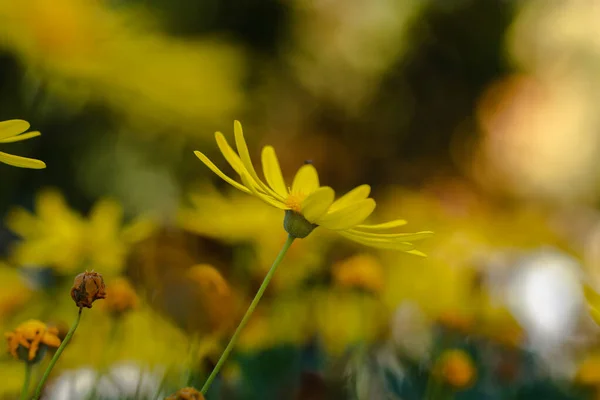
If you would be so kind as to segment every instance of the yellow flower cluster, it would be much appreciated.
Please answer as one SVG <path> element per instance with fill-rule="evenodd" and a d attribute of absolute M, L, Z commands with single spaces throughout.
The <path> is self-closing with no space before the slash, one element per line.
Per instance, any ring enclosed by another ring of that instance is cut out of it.
<path fill-rule="evenodd" d="M 101 270 L 108 274 L 118 273 L 124 265 L 126 257 L 131 246 L 149 236 L 154 229 L 154 225 L 149 219 L 141 218 L 135 220 L 130 224 L 122 226 L 123 210 L 119 204 L 111 200 L 101 200 L 95 204 L 87 219 L 82 216 L 67 205 L 62 195 L 56 190 L 49 189 L 41 191 L 36 198 L 36 215 L 18 206 L 10 211 L 6 219 L 6 226 L 23 239 L 12 249 L 12 261 L 17 264 L 38 267 L 51 267 L 64 274 L 72 273 L 82 268 L 82 266 Z"/>

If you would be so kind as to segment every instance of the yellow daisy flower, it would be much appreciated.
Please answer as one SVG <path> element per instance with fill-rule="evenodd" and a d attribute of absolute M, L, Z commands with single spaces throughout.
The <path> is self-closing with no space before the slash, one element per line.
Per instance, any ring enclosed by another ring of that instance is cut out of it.
<path fill-rule="evenodd" d="M 226 175 L 201 152 L 195 150 L 195 155 L 218 176 L 239 190 L 257 197 L 272 206 L 286 211 L 284 226 L 287 232 L 295 238 L 305 238 L 317 225 L 334 231 L 346 238 L 362 244 L 378 248 L 399 250 L 418 255 L 425 255 L 415 249 L 411 241 L 430 237 L 433 233 L 428 231 L 413 233 L 388 233 L 392 229 L 406 224 L 405 220 L 396 220 L 374 225 L 362 224 L 374 211 L 376 204 L 374 200 L 368 197 L 370 193 L 370 185 L 360 185 L 335 201 L 335 191 L 329 186 L 320 186 L 318 174 L 313 164 L 303 165 L 296 174 L 291 187 L 286 186 L 273 146 L 264 146 L 262 153 L 262 165 L 266 183 L 258 176 L 253 166 L 243 134 L 242 127 L 239 121 L 234 121 L 234 130 L 237 153 L 230 147 L 222 133 L 216 132 L 215 137 L 219 148 L 226 160 L 241 179 L 241 184 Z"/>
<path fill-rule="evenodd" d="M 14 119 L 0 122 L 0 143 L 12 143 L 28 139 L 33 137 L 40 136 L 40 132 L 36 131 L 25 133 L 23 133 L 29 129 L 30 125 L 27 121 Z M 46 164 L 42 161 L 35 159 L 17 156 L 2 152 L 0 152 L 0 162 L 17 167 L 37 169 L 42 169 L 46 167 Z"/>

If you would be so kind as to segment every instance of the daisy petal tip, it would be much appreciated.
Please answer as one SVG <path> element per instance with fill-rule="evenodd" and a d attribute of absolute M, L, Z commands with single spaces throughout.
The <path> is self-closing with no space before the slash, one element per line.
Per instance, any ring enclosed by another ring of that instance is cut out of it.
<path fill-rule="evenodd" d="M 241 122 L 238 120 L 234 120 L 234 132 L 236 133 L 243 134 L 243 131 Z"/>

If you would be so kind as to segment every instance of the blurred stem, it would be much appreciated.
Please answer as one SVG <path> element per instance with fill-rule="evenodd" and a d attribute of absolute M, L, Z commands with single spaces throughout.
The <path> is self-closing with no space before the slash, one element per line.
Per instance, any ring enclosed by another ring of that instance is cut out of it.
<path fill-rule="evenodd" d="M 41 396 L 43 388 L 54 366 L 60 357 L 60 356 L 71 339 L 80 322 L 82 311 L 82 307 L 80 307 L 75 322 L 68 332 L 65 338 L 61 344 L 52 358 L 44 374 L 37 387 L 34 395 L 32 400 L 38 400 Z"/>
<path fill-rule="evenodd" d="M 136 400 L 138 400 L 140 397 L 141 390 L 143 378 L 144 378 L 145 370 L 145 366 L 141 366 L 143 367 L 140 367 L 140 374 L 136 387 L 134 398 Z"/>
<path fill-rule="evenodd" d="M 100 367 L 96 375 L 92 389 L 88 395 L 86 400 L 92 400 L 96 397 L 97 391 L 98 386 L 103 376 L 107 370 L 109 357 L 108 358 L 109 353 L 113 350 L 116 342 L 117 334 L 122 323 L 122 316 L 117 317 L 112 317 L 109 332 L 107 338 L 108 345 L 105 351 L 101 353 L 101 358 Z"/>
<path fill-rule="evenodd" d="M 32 364 L 26 361 L 25 366 L 25 372 L 24 381 L 20 398 L 22 400 L 26 400 L 30 384 L 30 381 L 32 369 Z"/>
<path fill-rule="evenodd" d="M 213 370 L 209 376 L 201 390 L 202 395 L 206 394 L 206 393 L 233 349 L 241 332 L 245 327 L 267 288 L 277 268 L 283 259 L 285 255 L 291 246 L 295 238 L 289 234 L 287 239 L 264 279 L 249 307 L 235 331 L 229 342 Z"/>

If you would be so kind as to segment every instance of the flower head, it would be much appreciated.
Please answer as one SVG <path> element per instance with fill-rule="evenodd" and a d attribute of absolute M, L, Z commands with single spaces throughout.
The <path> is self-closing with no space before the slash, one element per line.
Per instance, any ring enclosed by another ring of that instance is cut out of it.
<path fill-rule="evenodd" d="M 79 308 L 83 307 L 92 308 L 92 303 L 96 300 L 106 298 L 106 293 L 105 284 L 102 275 L 93 271 L 89 272 L 87 271 L 80 274 L 75 277 L 73 286 L 71 290 L 71 297 Z"/>
<path fill-rule="evenodd" d="M 29 129 L 30 125 L 27 121 L 14 119 L 0 122 L 0 143 L 12 143 L 28 139 L 33 137 L 40 136 L 40 132 L 36 131 L 25 133 L 23 133 Z M 25 168 L 42 169 L 46 167 L 46 164 L 42 161 L 35 159 L 17 156 L 2 152 L 0 152 L 0 162 L 2 162 L 13 166 Z"/>
<path fill-rule="evenodd" d="M 197 390 L 191 387 L 187 387 L 177 391 L 177 392 L 166 398 L 165 400 L 204 400 L 204 396 Z"/>
<path fill-rule="evenodd" d="M 458 389 L 464 389 L 470 387 L 476 378 L 477 371 L 471 358 L 467 353 L 462 350 L 456 349 L 452 349 L 444 352 L 437 361 L 434 369 L 434 373 L 451 386 Z"/>
<path fill-rule="evenodd" d="M 187 272 L 187 277 L 191 280 L 198 283 L 201 287 L 209 292 L 218 296 L 225 296 L 230 294 L 231 290 L 227 282 L 217 269 L 208 264 L 199 264 L 190 268 Z"/>
<path fill-rule="evenodd" d="M 317 225 L 332 230 L 349 239 L 362 244 L 378 248 L 399 250 L 419 255 L 424 255 L 415 249 L 410 241 L 430 237 L 433 232 L 401 233 L 389 233 L 389 230 L 406 224 L 405 220 L 396 220 L 374 225 L 362 224 L 374 211 L 376 203 L 370 196 L 370 187 L 362 184 L 336 200 L 334 190 L 327 186 L 320 186 L 318 174 L 313 164 L 305 164 L 297 172 L 290 188 L 286 185 L 273 146 L 264 146 L 262 153 L 262 165 L 266 183 L 258 176 L 253 166 L 240 123 L 235 120 L 234 129 L 237 152 L 230 147 L 222 133 L 218 132 L 215 135 L 218 147 L 227 161 L 240 178 L 242 183 L 237 182 L 226 175 L 201 152 L 196 151 L 195 155 L 216 174 L 228 183 L 241 191 L 255 196 L 272 206 L 286 211 L 284 226 L 289 234 L 297 238 L 306 237 Z"/>
<path fill-rule="evenodd" d="M 8 348 L 10 353 L 13 357 L 30 363 L 39 362 L 45 353 L 47 347 L 59 347 L 61 342 L 57 335 L 58 333 L 57 328 L 49 328 L 43 323 L 37 320 L 28 320 L 20 325 L 12 332 L 5 333 L 8 343 Z"/>
<path fill-rule="evenodd" d="M 113 315 L 118 317 L 131 310 L 137 308 L 139 301 L 138 297 L 134 289 L 128 280 L 124 278 L 118 278 L 112 281 L 111 281 L 106 290 L 107 296 L 103 306 Z"/>
<path fill-rule="evenodd" d="M 375 257 L 365 254 L 359 254 L 346 259 L 339 262 L 335 263 L 332 269 L 334 281 L 341 286 L 346 287 L 350 287 L 361 288 L 369 291 L 378 294 L 382 291 L 385 284 L 385 279 L 381 264 Z"/>

